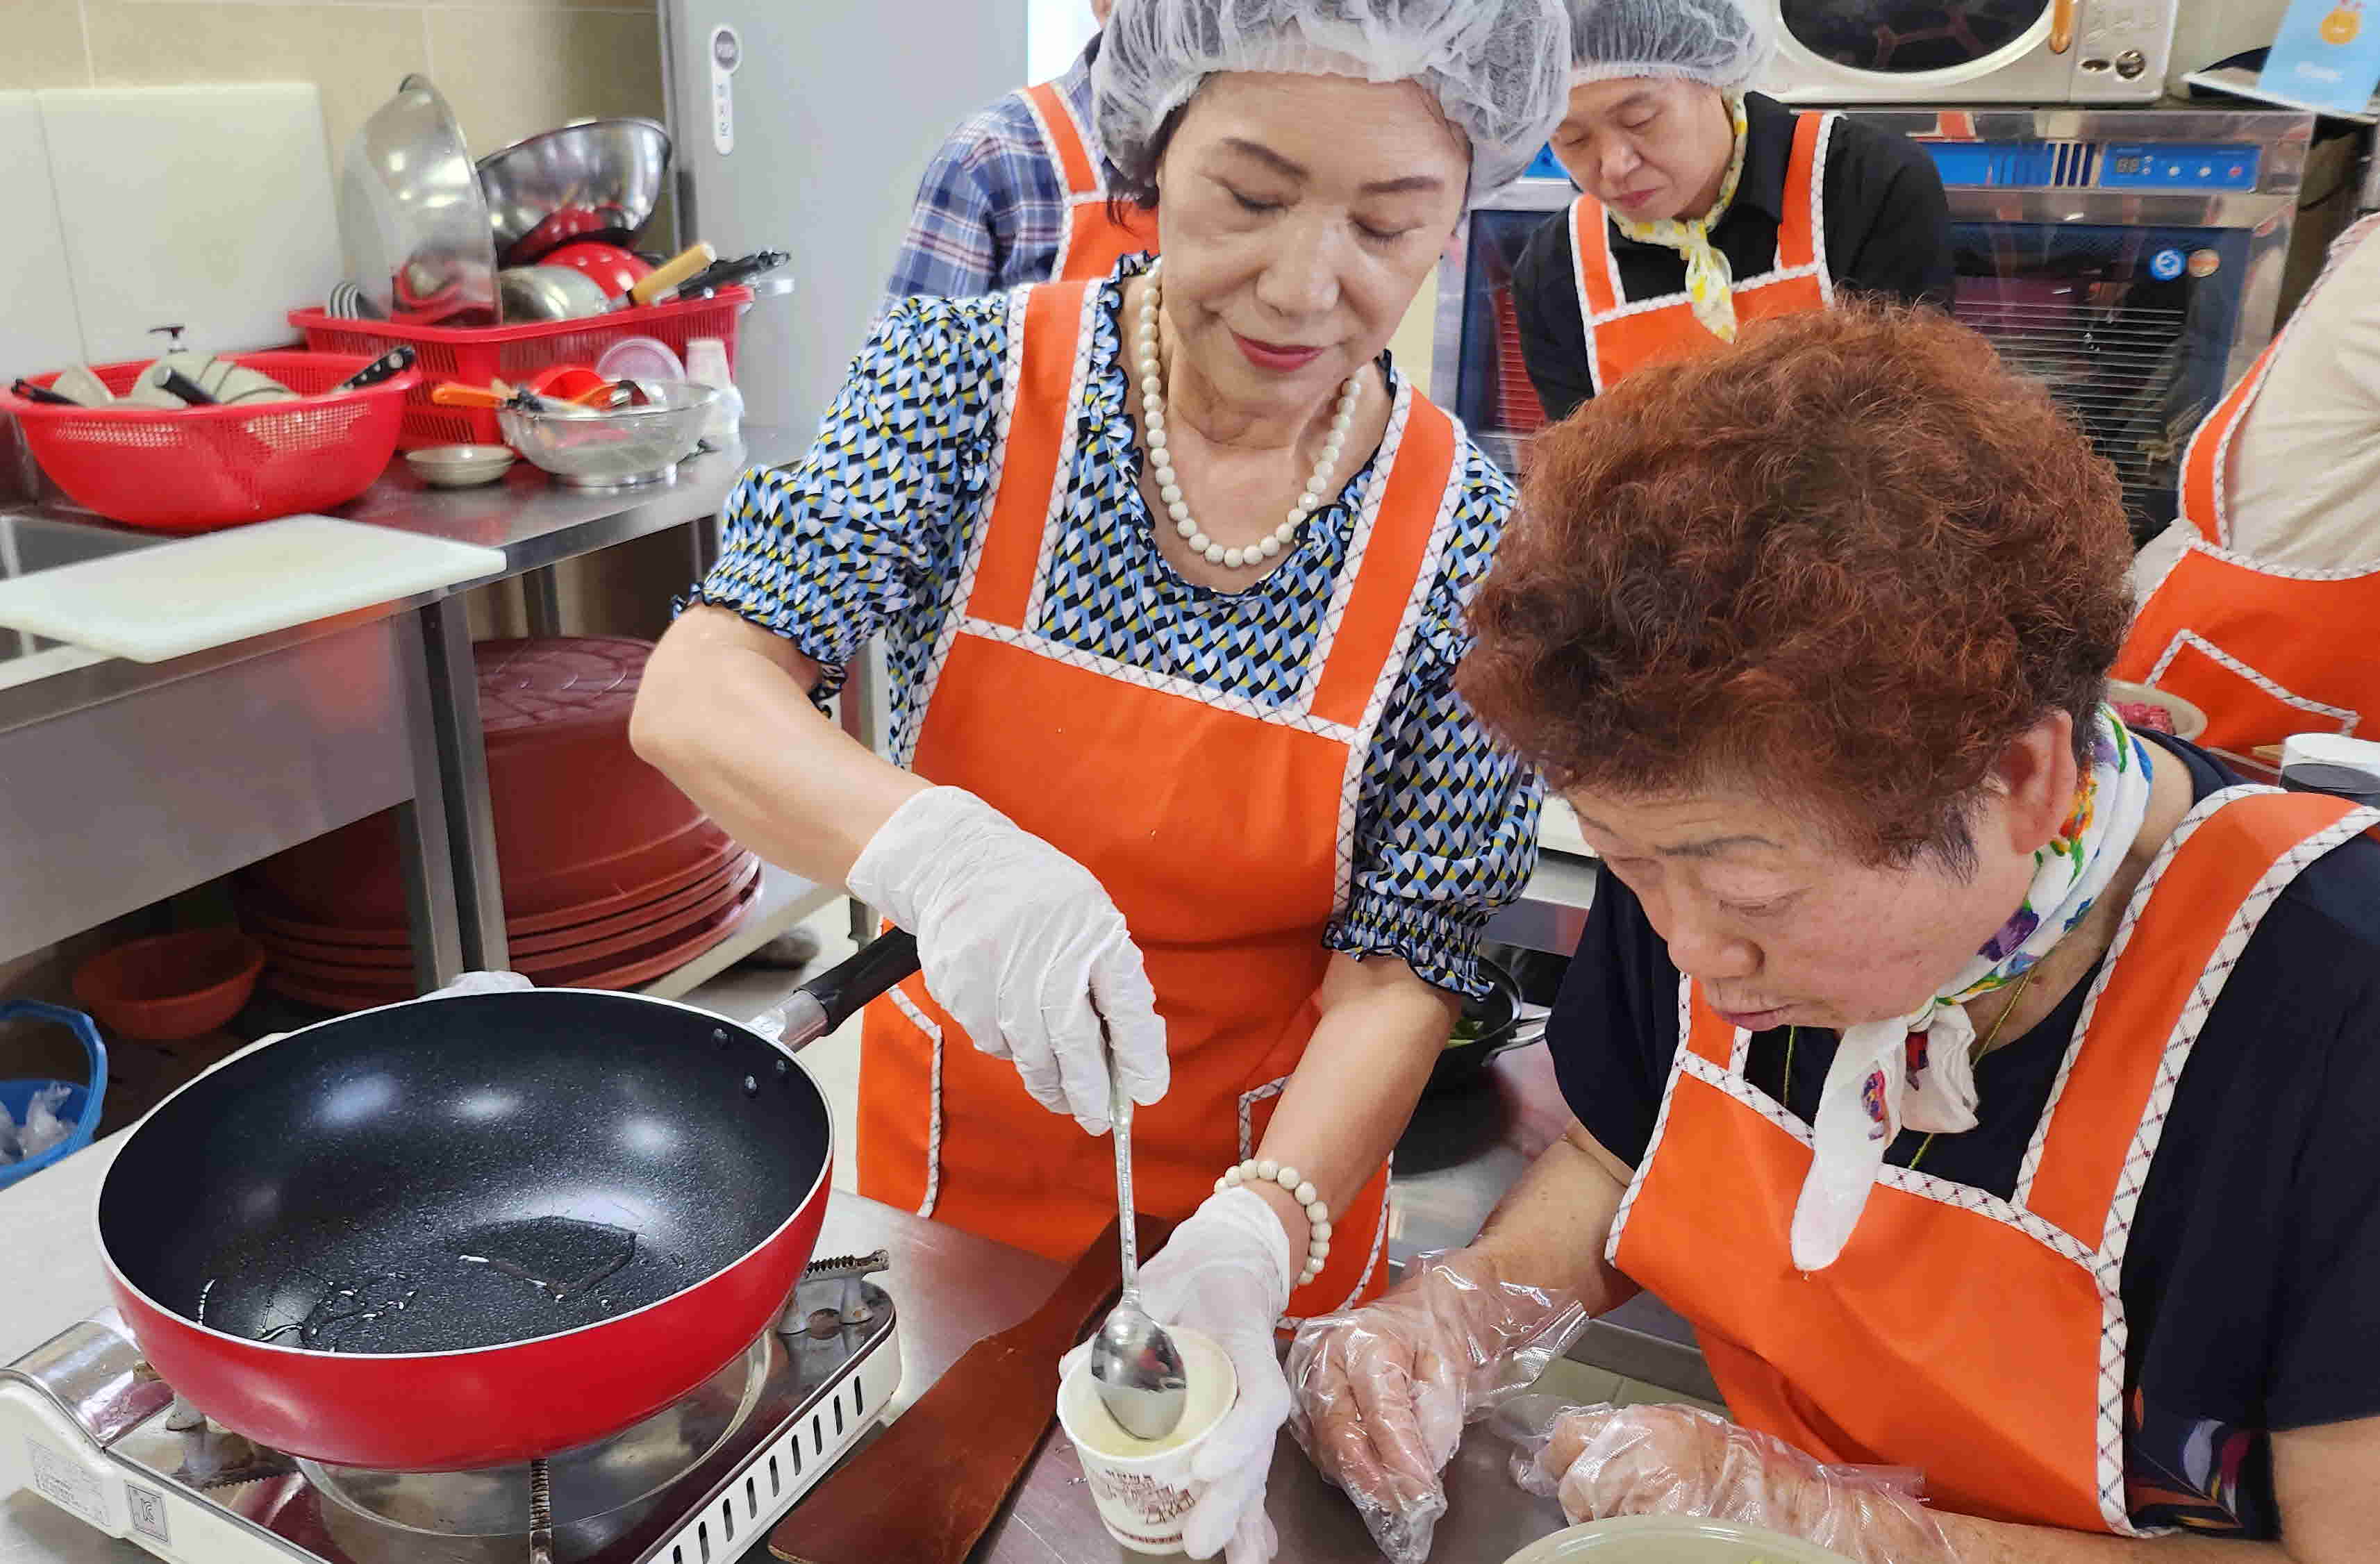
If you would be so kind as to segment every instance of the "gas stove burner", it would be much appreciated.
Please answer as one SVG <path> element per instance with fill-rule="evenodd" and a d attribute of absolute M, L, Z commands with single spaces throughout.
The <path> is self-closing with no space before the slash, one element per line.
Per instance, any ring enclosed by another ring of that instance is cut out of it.
<path fill-rule="evenodd" d="M 0 1370 L 0 1497 L 15 1481 L 95 1526 L 177 1564 L 525 1564 L 549 1545 L 553 1564 L 706 1564 L 744 1554 L 882 1417 L 901 1379 L 896 1311 L 890 1297 L 863 1278 L 885 1265 L 881 1255 L 821 1261 L 795 1291 L 775 1326 L 702 1387 L 621 1435 L 546 1459 L 552 1525 L 532 1538 L 529 1465 L 459 1473 L 393 1473 L 291 1461 L 202 1420 L 176 1419 L 171 1391 L 149 1374 L 121 1318 L 108 1310 Z M 15 1450 L 30 1451 L 30 1469 L 16 1464 Z"/>
<path fill-rule="evenodd" d="M 767 1379 L 771 1353 L 764 1337 L 721 1372 L 677 1402 L 619 1435 L 593 1445 L 548 1458 L 552 1524 L 561 1528 L 608 1515 L 663 1489 L 710 1457 L 750 1416 Z M 337 1466 L 300 1460 L 297 1466 L 325 1498 L 375 1524 L 407 1532 L 473 1537 L 524 1537 L 531 1528 L 531 1468 L 525 1464 L 453 1473 L 401 1473 Z"/>

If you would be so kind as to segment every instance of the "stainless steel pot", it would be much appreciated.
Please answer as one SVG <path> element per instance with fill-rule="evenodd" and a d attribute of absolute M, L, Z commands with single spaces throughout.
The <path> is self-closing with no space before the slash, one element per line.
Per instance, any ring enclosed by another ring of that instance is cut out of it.
<path fill-rule="evenodd" d="M 528 265 L 565 244 L 583 239 L 623 245 L 650 219 L 662 191 L 671 154 L 671 139 L 661 125 L 639 117 L 579 120 L 510 145 L 480 160 L 476 167 L 501 265 Z"/>
<path fill-rule="evenodd" d="M 601 314 L 611 308 L 611 298 L 601 285 L 585 274 L 563 266 L 529 266 L 506 268 L 496 274 L 503 318 L 506 322 L 546 321 L 575 319 Z"/>

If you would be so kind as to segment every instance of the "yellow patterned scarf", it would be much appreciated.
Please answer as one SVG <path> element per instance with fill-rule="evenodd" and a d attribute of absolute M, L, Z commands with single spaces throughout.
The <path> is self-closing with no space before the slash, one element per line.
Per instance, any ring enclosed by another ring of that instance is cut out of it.
<path fill-rule="evenodd" d="M 1686 289 L 1694 317 L 1722 341 L 1734 342 L 1737 333 L 1737 319 L 1732 298 L 1732 273 L 1726 256 L 1710 240 L 1711 230 L 1728 211 L 1737 191 L 1745 159 L 1748 138 L 1748 117 L 1742 93 L 1730 93 L 1725 100 L 1733 127 L 1734 146 L 1715 205 L 1699 219 L 1633 222 L 1612 214 L 1616 227 L 1625 237 L 1678 250 L 1686 261 Z"/>

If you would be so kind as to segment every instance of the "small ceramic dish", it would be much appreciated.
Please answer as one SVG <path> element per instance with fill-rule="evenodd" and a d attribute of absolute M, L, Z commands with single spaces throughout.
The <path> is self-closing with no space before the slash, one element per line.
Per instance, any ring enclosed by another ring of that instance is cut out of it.
<path fill-rule="evenodd" d="M 517 458 L 515 452 L 505 445 L 457 444 L 422 448 L 405 453 L 405 459 L 422 481 L 433 487 L 460 488 L 482 485 L 501 479 Z"/>

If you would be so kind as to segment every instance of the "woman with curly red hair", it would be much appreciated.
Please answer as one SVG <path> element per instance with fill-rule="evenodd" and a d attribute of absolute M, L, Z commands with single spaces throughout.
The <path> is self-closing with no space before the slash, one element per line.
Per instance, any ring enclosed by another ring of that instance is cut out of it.
<path fill-rule="evenodd" d="M 1803 1535 L 1860 1560 L 2113 1560 L 2175 1545 L 2135 1541 L 2171 1527 L 2256 1544 L 2235 1557 L 2367 1561 L 2380 1525 L 2380 1360 L 2370 1349 L 2380 1248 L 2380 811 L 2240 785 L 2203 750 L 2126 728 L 2101 698 L 2128 617 L 2126 525 L 2116 478 L 2036 387 L 2001 367 L 1982 339 L 1939 317 L 1857 308 L 1770 323 L 1726 353 L 1637 374 L 1541 440 L 1516 522 L 1472 612 L 1478 640 L 1459 681 L 1477 712 L 1571 799 L 1605 873 L 1548 1037 L 1573 1121 L 1471 1246 L 1425 1266 L 1373 1307 L 1307 1326 L 1291 1357 L 1300 1436 L 1399 1560 L 1425 1557 L 1461 1425 L 1507 1400 L 1591 1317 L 1646 1288 L 1693 1321 L 1734 1421 L 1681 1408 L 1576 1409 L 1560 1415 L 1524 1476 L 1580 1519 L 1648 1510 L 1711 1515 Z"/>

